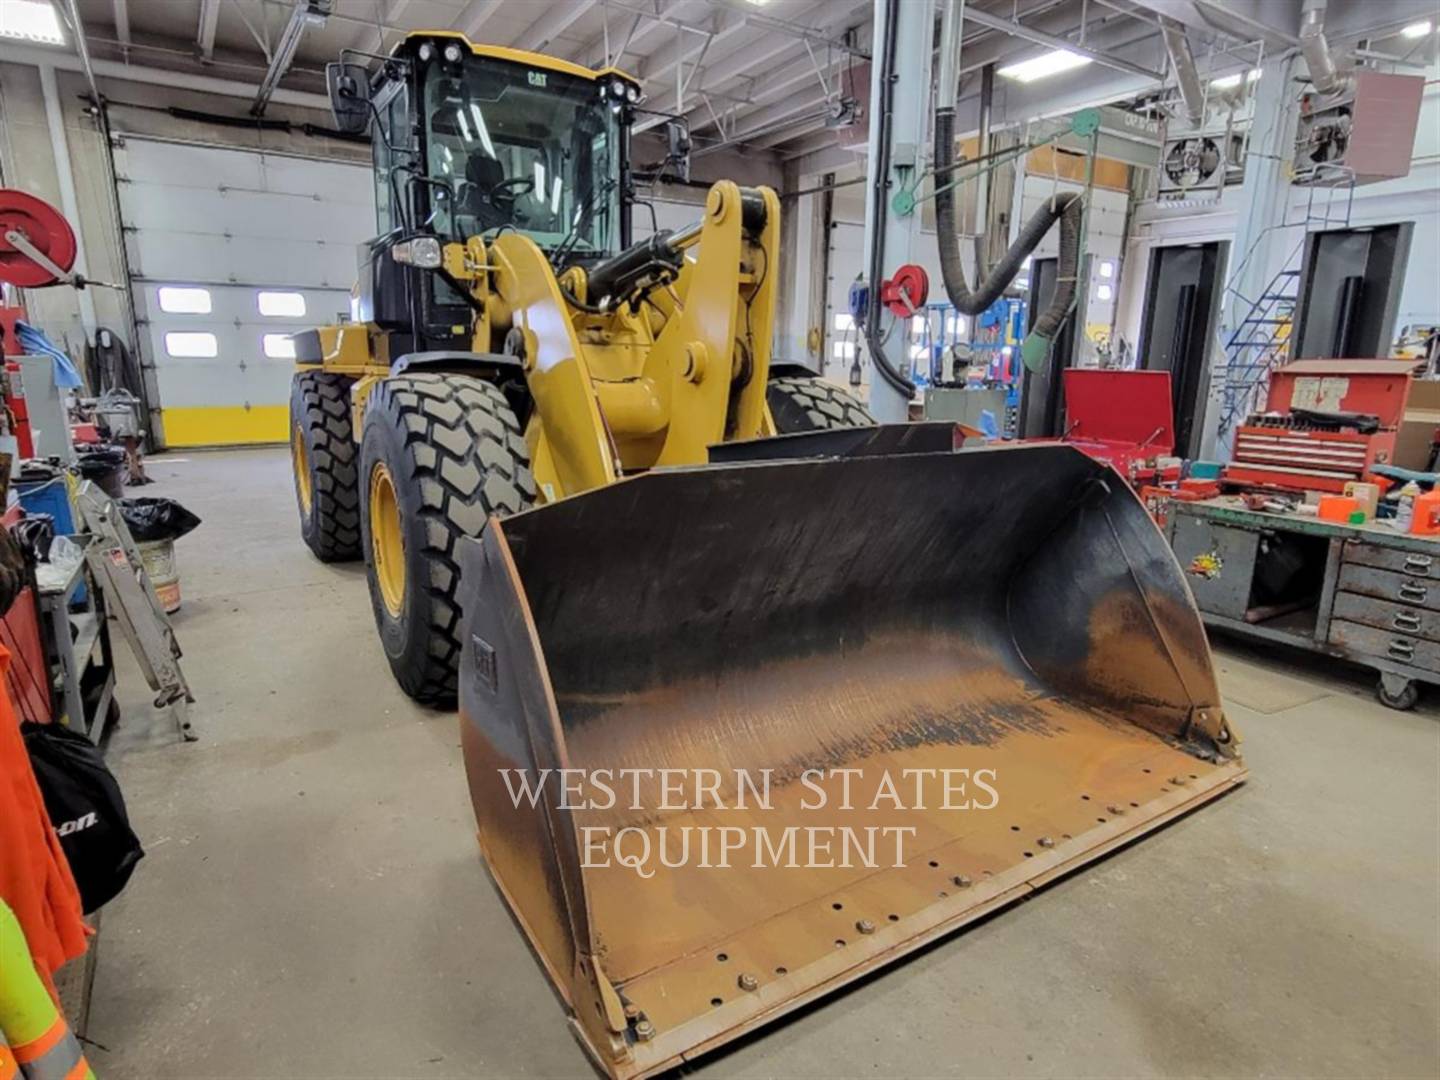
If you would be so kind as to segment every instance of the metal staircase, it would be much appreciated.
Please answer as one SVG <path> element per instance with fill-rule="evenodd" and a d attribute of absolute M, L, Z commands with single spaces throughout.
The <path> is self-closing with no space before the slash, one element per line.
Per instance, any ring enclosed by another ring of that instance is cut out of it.
<path fill-rule="evenodd" d="M 1221 412 L 1218 433 L 1223 440 L 1253 409 L 1260 390 L 1265 384 L 1270 372 L 1283 362 L 1288 352 L 1294 314 L 1297 301 L 1300 272 L 1298 268 L 1287 268 L 1277 273 L 1257 299 L 1253 301 L 1247 314 L 1232 330 L 1224 344 L 1225 362 L 1225 378 L 1221 392 Z"/>

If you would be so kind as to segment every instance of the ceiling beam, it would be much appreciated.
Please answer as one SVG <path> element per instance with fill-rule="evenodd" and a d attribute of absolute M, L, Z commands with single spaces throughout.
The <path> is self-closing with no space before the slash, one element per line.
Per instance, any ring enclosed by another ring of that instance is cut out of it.
<path fill-rule="evenodd" d="M 329 13 L 330 0 L 296 0 L 289 19 L 276 46 L 250 112 L 255 116 L 262 116 L 280 80 L 288 70 L 307 28 L 325 23 Z"/>
<path fill-rule="evenodd" d="M 1052 49 L 1068 51 L 1119 71 L 1152 79 L 1163 84 L 1165 80 L 1165 74 L 1034 28 L 975 8 L 967 8 L 964 13 L 965 22 L 973 23 L 1005 33 Z"/>
<path fill-rule="evenodd" d="M 479 34 L 484 25 L 500 8 L 503 0 L 470 0 L 453 21 L 451 28 L 463 34 L 472 41 L 476 41 Z"/>
<path fill-rule="evenodd" d="M 131 42 L 131 35 L 127 0 L 114 0 L 112 5 L 116 37 L 123 47 L 128 47 Z"/>
<path fill-rule="evenodd" d="M 98 58 L 93 58 L 92 65 L 95 75 L 101 79 L 133 82 L 220 96 L 253 99 L 257 89 L 254 83 Z M 62 51 L 44 50 L 0 43 L 0 62 L 37 67 L 41 62 L 59 70 L 83 73 L 83 64 L 79 57 Z M 272 103 L 308 108 L 329 114 L 330 104 L 327 96 L 280 88 L 271 94 Z"/>
<path fill-rule="evenodd" d="M 593 8 L 599 0 L 552 0 L 551 5 L 520 34 L 516 41 L 516 47 L 536 52 L 543 51 L 558 37 Z"/>
<path fill-rule="evenodd" d="M 206 61 L 212 60 L 220 6 L 220 0 L 201 0 L 196 41 L 198 51 L 201 58 Z"/>

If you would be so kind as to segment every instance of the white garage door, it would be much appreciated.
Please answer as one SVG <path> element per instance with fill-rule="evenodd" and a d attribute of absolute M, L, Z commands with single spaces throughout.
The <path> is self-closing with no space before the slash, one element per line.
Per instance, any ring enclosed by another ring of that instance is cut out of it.
<path fill-rule="evenodd" d="M 285 441 L 293 353 L 288 334 L 333 321 L 347 309 L 356 271 L 356 247 L 376 232 L 370 167 L 285 155 L 167 142 L 126 135 L 115 156 L 136 313 L 142 329 L 141 350 L 153 368 L 164 446 L 195 446 Z"/>

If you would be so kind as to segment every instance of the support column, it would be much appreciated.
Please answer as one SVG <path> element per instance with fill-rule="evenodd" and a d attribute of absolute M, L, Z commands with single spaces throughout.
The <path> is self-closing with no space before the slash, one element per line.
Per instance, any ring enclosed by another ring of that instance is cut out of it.
<path fill-rule="evenodd" d="M 925 162 L 930 126 L 930 88 L 935 29 L 934 0 L 904 0 L 894 5 L 897 61 L 893 85 L 888 155 L 882 154 L 880 112 L 884 96 L 880 43 L 885 40 L 892 4 L 887 0 L 875 0 L 874 11 L 867 171 L 865 265 L 872 266 L 875 245 L 880 245 L 880 265 L 887 276 L 903 263 L 918 261 L 923 244 L 934 242 L 920 235 L 921 213 L 901 217 L 889 211 L 888 200 L 902 184 L 908 184 Z M 898 422 L 908 419 L 908 401 L 877 372 L 870 379 L 870 411 L 880 422 Z M 906 328 L 897 326 L 888 337 L 886 353 L 897 368 L 910 364 Z M 877 190 L 878 171 L 885 156 L 889 165 L 884 187 Z M 877 191 L 882 191 L 886 206 L 877 205 Z M 869 288 L 878 289 L 880 282 L 871 280 Z"/>
<path fill-rule="evenodd" d="M 1294 80 L 1298 57 L 1291 52 L 1263 65 L 1252 112 L 1254 117 L 1229 264 L 1224 272 L 1225 288 L 1216 340 L 1212 341 L 1209 385 L 1205 400 L 1200 454 L 1207 459 L 1229 460 L 1230 444 L 1220 445 L 1217 437 L 1229 361 L 1223 345 L 1231 330 L 1243 320 L 1280 267 L 1277 263 L 1295 242 L 1295 235 L 1286 225 L 1292 189 L 1289 181 L 1300 93 Z"/>
<path fill-rule="evenodd" d="M 81 218 L 62 111 L 53 67 L 43 64 L 38 66 L 48 128 L 61 200 L 61 209 L 75 233 L 77 247 L 74 271 L 83 275 L 88 272 Z M 93 298 L 86 289 L 76 289 L 75 293 L 87 343 L 94 343 L 97 320 Z"/>

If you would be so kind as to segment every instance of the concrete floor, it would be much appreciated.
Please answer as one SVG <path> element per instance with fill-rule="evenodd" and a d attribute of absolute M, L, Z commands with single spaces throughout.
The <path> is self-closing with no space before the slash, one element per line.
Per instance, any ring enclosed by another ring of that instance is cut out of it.
<path fill-rule="evenodd" d="M 148 853 L 127 891 L 105 911 L 89 1024 L 91 1061 L 102 1077 L 594 1077 L 563 1023 L 560 1008 L 479 864 L 453 717 L 415 707 L 392 684 L 375 639 L 361 567 L 320 565 L 299 541 L 286 453 L 262 450 L 155 458 L 151 493 L 177 496 L 206 522 L 179 546 L 185 602 L 177 621 L 203 742 L 179 747 L 168 727 L 150 719 L 139 677 L 127 668 L 120 694 L 128 713 L 111 753 Z M 1440 1075 L 1440 708 L 1400 715 L 1375 704 L 1369 675 L 1227 647 L 1217 655 L 1230 714 L 1242 731 L 1253 779 L 1238 792 L 1033 898 L 694 1068 L 711 1076 L 1424 1076 Z"/>

